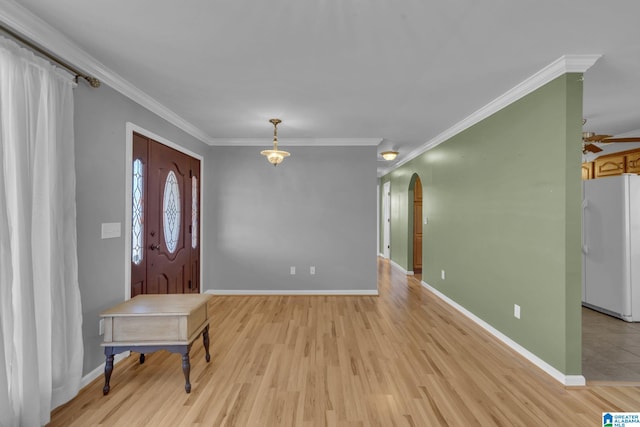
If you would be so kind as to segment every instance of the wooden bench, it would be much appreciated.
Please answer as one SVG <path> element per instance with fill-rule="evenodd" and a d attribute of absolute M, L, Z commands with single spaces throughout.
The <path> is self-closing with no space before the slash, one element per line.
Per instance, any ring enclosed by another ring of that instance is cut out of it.
<path fill-rule="evenodd" d="M 161 350 L 182 354 L 182 367 L 185 378 L 185 392 L 191 393 L 189 351 L 194 341 L 202 334 L 206 361 L 210 362 L 209 345 L 209 322 L 207 304 L 212 296 L 205 294 L 165 294 L 161 295 L 139 295 L 99 314 L 104 320 L 104 340 L 101 345 L 105 352 L 105 384 L 103 390 L 104 395 L 108 394 L 110 389 L 110 379 L 113 369 L 114 355 L 126 351 L 140 352 L 140 363 L 144 363 L 145 354 Z"/>

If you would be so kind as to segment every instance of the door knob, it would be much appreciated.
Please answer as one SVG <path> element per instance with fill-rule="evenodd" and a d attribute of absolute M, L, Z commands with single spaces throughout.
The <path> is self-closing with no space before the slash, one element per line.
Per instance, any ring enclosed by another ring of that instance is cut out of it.
<path fill-rule="evenodd" d="M 160 249 L 160 246 L 155 244 L 152 244 L 148 247 L 152 250 L 156 250 Z"/>

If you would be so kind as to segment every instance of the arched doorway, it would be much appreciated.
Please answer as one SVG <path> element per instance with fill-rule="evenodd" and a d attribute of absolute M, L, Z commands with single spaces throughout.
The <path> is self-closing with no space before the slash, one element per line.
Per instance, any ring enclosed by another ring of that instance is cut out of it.
<path fill-rule="evenodd" d="M 412 177 L 410 189 L 413 194 L 413 204 L 412 249 L 413 256 L 412 265 L 414 274 L 422 274 L 422 236 L 423 232 L 422 223 L 422 184 L 419 176 L 416 174 Z"/>

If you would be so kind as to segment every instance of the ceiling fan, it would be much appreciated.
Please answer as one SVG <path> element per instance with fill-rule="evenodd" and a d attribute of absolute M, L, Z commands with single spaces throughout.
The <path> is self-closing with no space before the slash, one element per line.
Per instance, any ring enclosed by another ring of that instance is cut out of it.
<path fill-rule="evenodd" d="M 640 137 L 633 137 L 615 138 L 611 135 L 601 134 L 597 134 L 593 132 L 582 132 L 583 148 L 583 153 L 586 154 L 587 152 L 596 153 L 603 151 L 602 148 L 598 147 L 595 143 L 600 143 L 604 144 L 609 143 L 621 143 L 640 142 Z M 583 125 L 586 124 L 587 119 L 583 119 Z"/>
<path fill-rule="evenodd" d="M 596 134 L 593 132 L 582 132 L 583 148 L 583 153 L 589 152 L 596 153 L 604 150 L 601 148 L 593 143 L 621 143 L 640 142 L 640 137 L 635 137 L 615 138 L 611 135 L 601 134 Z"/>

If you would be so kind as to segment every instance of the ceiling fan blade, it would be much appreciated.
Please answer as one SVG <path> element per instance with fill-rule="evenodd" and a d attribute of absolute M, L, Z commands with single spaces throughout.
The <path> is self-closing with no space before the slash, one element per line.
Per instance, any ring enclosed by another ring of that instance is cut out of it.
<path fill-rule="evenodd" d="M 593 153 L 597 153 L 603 151 L 602 149 L 593 144 L 586 144 L 584 147 L 584 151 L 588 151 Z"/>
<path fill-rule="evenodd" d="M 616 142 L 619 143 L 640 142 L 640 137 L 628 137 L 626 138 L 607 138 L 602 140 L 601 142 L 608 143 Z"/>
<path fill-rule="evenodd" d="M 585 142 L 600 142 L 604 140 L 612 137 L 612 135 L 593 135 L 593 136 L 585 138 L 584 139 Z"/>

